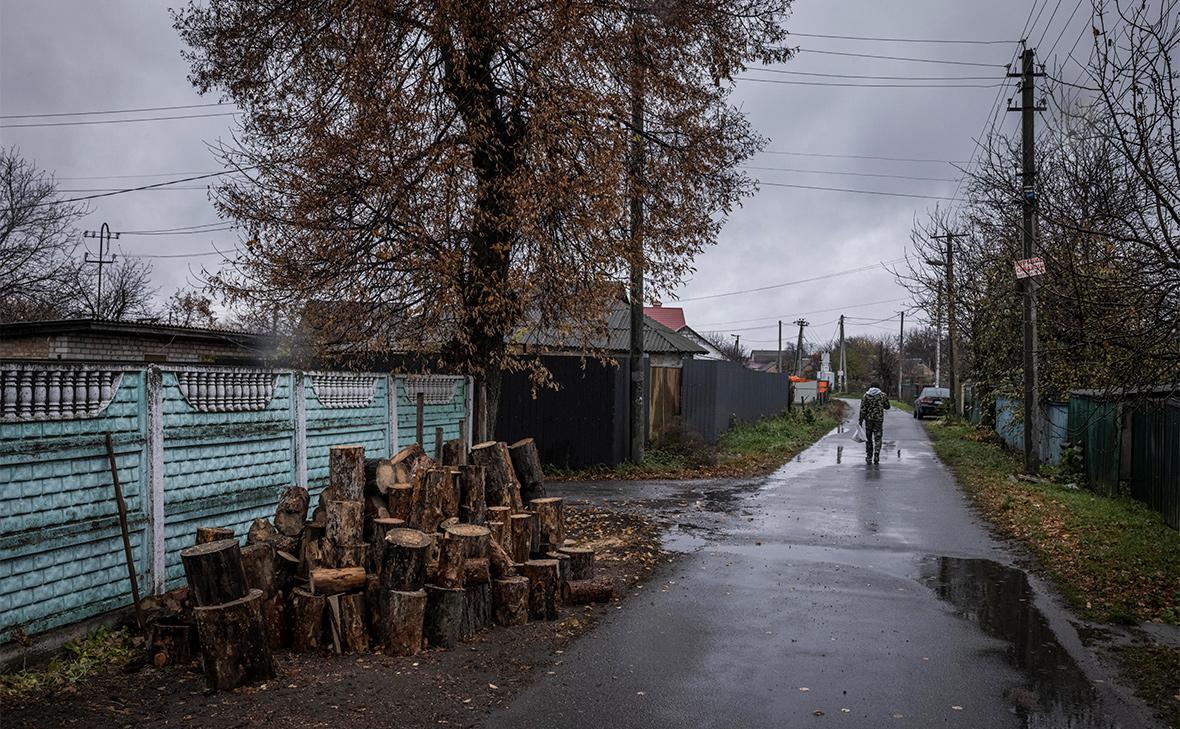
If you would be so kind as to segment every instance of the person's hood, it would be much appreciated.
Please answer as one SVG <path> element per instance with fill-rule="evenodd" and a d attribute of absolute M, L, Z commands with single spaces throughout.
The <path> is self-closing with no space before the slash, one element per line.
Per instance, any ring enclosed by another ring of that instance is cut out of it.
<path fill-rule="evenodd" d="M 871 387 L 873 388 L 868 389 L 866 393 L 867 395 L 874 396 L 882 394 L 882 389 L 875 387 Z"/>

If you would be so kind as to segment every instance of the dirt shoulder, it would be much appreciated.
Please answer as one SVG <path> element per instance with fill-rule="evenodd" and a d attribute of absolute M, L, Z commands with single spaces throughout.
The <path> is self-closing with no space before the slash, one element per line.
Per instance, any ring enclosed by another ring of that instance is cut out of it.
<path fill-rule="evenodd" d="M 468 726 L 509 700 L 536 676 L 561 664 L 563 649 L 611 613 L 624 607 L 631 591 L 671 558 L 660 548 L 662 529 L 654 520 L 636 512 L 574 505 L 566 509 L 570 537 L 598 549 L 596 572 L 615 581 L 616 597 L 610 604 L 583 607 L 563 607 L 559 620 L 485 631 L 474 640 L 449 651 L 431 650 L 410 659 L 373 654 L 341 656 L 282 652 L 277 658 L 279 676 L 266 684 L 207 696 L 198 664 L 157 669 L 149 666 L 127 673 L 116 663 L 94 668 L 89 674 L 64 679 L 46 688 L 14 692 L 14 675 L 0 679 L 0 705 L 6 729 L 80 726 L 95 729 L 135 726 L 186 726 L 220 728 L 255 726 L 308 727 L 342 726 L 389 727 Z"/>

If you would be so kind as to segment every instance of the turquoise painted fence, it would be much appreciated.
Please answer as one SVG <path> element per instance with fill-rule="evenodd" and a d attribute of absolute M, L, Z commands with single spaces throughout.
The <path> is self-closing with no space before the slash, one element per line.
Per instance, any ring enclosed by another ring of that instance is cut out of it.
<path fill-rule="evenodd" d="M 1059 464 L 1061 460 L 1061 450 L 1064 443 L 1068 438 L 1068 406 L 1063 403 L 1047 403 L 1042 409 L 1040 456 L 1041 462 L 1049 464 Z M 995 401 L 996 413 L 995 431 L 1009 447 L 1023 452 L 1024 443 L 1023 420 L 1017 416 L 1022 404 L 1020 400 L 998 396 Z"/>
<path fill-rule="evenodd" d="M 436 425 L 443 427 L 447 439 L 471 434 L 469 380 L 459 377 L 227 368 L 31 364 L 0 364 L 0 643 L 8 642 L 16 629 L 32 634 L 102 614 L 131 602 L 104 440 L 106 432 L 113 436 L 120 480 L 127 500 L 132 546 L 142 594 L 158 594 L 184 582 L 178 551 L 191 544 L 197 526 L 230 526 L 242 537 L 254 518 L 272 514 L 278 494 L 292 484 L 306 485 L 316 496 L 326 483 L 328 450 L 331 445 L 361 443 L 371 457 L 387 456 L 414 438 L 417 392 L 424 392 L 426 444 L 431 449 Z"/>

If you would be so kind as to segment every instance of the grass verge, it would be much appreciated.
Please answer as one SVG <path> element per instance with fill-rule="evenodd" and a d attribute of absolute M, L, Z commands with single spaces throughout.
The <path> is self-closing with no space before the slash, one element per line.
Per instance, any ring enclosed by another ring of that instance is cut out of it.
<path fill-rule="evenodd" d="M 913 407 L 912 403 L 907 403 L 897 400 L 890 400 L 893 407 L 907 413 L 913 413 Z"/>
<path fill-rule="evenodd" d="M 625 463 L 615 467 L 599 467 L 577 470 L 553 470 L 546 474 L 555 480 L 680 479 L 754 476 L 773 470 L 813 443 L 837 425 L 844 405 L 836 402 L 824 407 L 793 410 L 789 413 L 735 426 L 723 435 L 715 448 L 694 438 L 680 434 L 668 437 L 648 448 L 642 464 Z"/>
<path fill-rule="evenodd" d="M 936 453 L 952 470 L 967 494 L 1003 535 L 1019 540 L 1036 556 L 1048 575 L 1082 616 L 1096 621 L 1122 623 L 1149 621 L 1180 625 L 1180 533 L 1167 527 L 1161 517 L 1133 499 L 1101 497 L 1084 490 L 1069 490 L 1053 484 L 1030 483 L 1013 478 L 1021 470 L 1019 460 L 995 441 L 994 435 L 967 425 L 936 420 L 925 423 Z"/>
<path fill-rule="evenodd" d="M 1159 718 L 1169 726 L 1180 727 L 1180 648 L 1167 646 L 1135 644 L 1115 647 L 1110 650 L 1126 677 L 1135 683 L 1137 694 L 1157 709 Z"/>
<path fill-rule="evenodd" d="M 45 667 L 0 674 L 0 698 L 10 699 L 30 694 L 56 691 L 84 680 L 92 675 L 113 665 L 126 663 L 133 655 L 131 640 L 125 628 L 113 631 L 101 627 L 83 638 L 66 644 L 61 655 L 53 659 Z"/>

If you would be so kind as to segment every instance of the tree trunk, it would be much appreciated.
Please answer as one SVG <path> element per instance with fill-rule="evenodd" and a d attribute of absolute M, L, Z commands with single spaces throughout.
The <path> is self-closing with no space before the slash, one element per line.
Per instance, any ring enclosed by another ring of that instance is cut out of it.
<path fill-rule="evenodd" d="M 487 441 L 471 447 L 471 459 L 473 464 L 483 466 L 485 470 L 485 487 L 487 504 L 495 506 L 507 506 L 515 513 L 523 509 L 520 493 L 520 487 L 513 470 L 507 445 L 501 442 Z"/>
<path fill-rule="evenodd" d="M 466 444 L 461 440 L 454 440 L 446 441 L 443 445 L 441 464 L 445 466 L 453 466 L 457 467 L 467 465 L 467 457 Z"/>
<path fill-rule="evenodd" d="M 152 644 L 151 649 L 154 665 L 161 667 L 168 665 L 189 665 L 198 655 L 200 645 L 195 623 L 186 621 L 176 622 L 159 620 L 155 624 L 152 634 Z"/>
<path fill-rule="evenodd" d="M 308 578 L 312 570 L 327 566 L 328 560 L 323 553 L 322 541 L 312 536 L 313 530 L 309 528 L 305 531 L 300 550 L 298 576 L 304 579 Z"/>
<path fill-rule="evenodd" d="M 326 556 L 326 560 L 334 566 L 339 568 L 358 567 L 366 567 L 367 561 L 368 545 L 363 543 L 345 545 L 332 544 L 330 554 Z"/>
<path fill-rule="evenodd" d="M 359 567 L 343 568 L 322 568 L 311 571 L 309 582 L 310 588 L 313 593 L 319 595 L 335 594 L 364 589 L 366 578 L 364 567 Z"/>
<path fill-rule="evenodd" d="M 427 603 L 425 617 L 424 634 L 427 641 L 432 647 L 453 648 L 461 638 L 466 606 L 466 591 L 462 588 L 445 588 L 433 585 L 426 585 Z"/>
<path fill-rule="evenodd" d="M 558 564 L 556 560 L 539 559 L 526 561 L 521 568 L 523 575 L 529 579 L 529 613 L 530 619 L 541 619 L 549 620 L 557 618 L 558 612 L 560 590 L 559 583 Z"/>
<path fill-rule="evenodd" d="M 236 539 L 227 539 L 198 545 L 181 550 L 181 556 L 184 569 L 195 605 L 202 607 L 220 605 L 247 597 L 248 591 L 239 545 Z"/>
<path fill-rule="evenodd" d="M 391 518 L 401 519 L 408 524 L 413 515 L 415 489 L 412 483 L 397 483 L 390 491 L 387 496 L 388 500 L 388 511 Z"/>
<path fill-rule="evenodd" d="M 376 492 L 384 496 L 396 484 L 396 475 L 393 462 L 389 459 L 365 459 L 365 475 L 366 493 Z"/>
<path fill-rule="evenodd" d="M 344 445 L 329 447 L 329 486 L 335 499 L 347 501 L 362 501 L 364 496 L 365 470 L 364 448 L 360 445 Z"/>
<path fill-rule="evenodd" d="M 391 590 L 384 590 L 383 594 L 381 622 L 384 650 L 387 655 L 404 656 L 416 655 L 422 648 L 424 624 L 427 604 L 427 594 L 425 590 L 418 590 L 410 592 Z"/>
<path fill-rule="evenodd" d="M 299 487 L 288 487 L 280 497 L 276 509 L 274 521 L 274 526 L 279 533 L 291 537 L 298 536 L 304 527 L 310 502 L 310 496 L 306 488 Z"/>
<path fill-rule="evenodd" d="M 292 648 L 297 651 L 313 651 L 321 649 L 323 646 L 326 599 L 324 595 L 317 595 L 304 588 L 295 588 L 292 592 L 291 600 L 292 610 Z"/>
<path fill-rule="evenodd" d="M 269 597 L 276 592 L 275 553 L 273 546 L 268 543 L 261 543 L 247 546 L 240 549 L 241 558 L 247 587 L 253 589 L 257 589 L 263 592 L 264 596 Z"/>
<path fill-rule="evenodd" d="M 382 587 L 388 590 L 411 592 L 421 590 L 425 584 L 426 566 L 433 541 L 429 535 L 415 529 L 393 529 L 387 533 L 382 558 L 382 565 L 380 576 Z"/>
<path fill-rule="evenodd" d="M 534 499 L 528 503 L 537 517 L 536 527 L 538 531 L 541 550 L 545 551 L 556 550 L 563 546 L 565 529 L 564 522 L 563 499 L 559 497 Z"/>
<path fill-rule="evenodd" d="M 235 535 L 233 529 L 224 527 L 198 527 L 196 533 L 195 544 L 199 545 L 222 540 L 235 539 Z"/>
<path fill-rule="evenodd" d="M 487 520 L 487 505 L 485 493 L 485 471 L 483 467 L 472 465 L 464 465 L 460 467 L 459 482 L 459 509 L 458 516 L 462 522 L 473 524 L 484 524 Z"/>
<path fill-rule="evenodd" d="M 529 612 L 529 580 L 522 576 L 515 575 L 496 579 L 493 584 L 493 602 L 495 622 L 502 626 L 513 626 L 527 623 Z"/>
<path fill-rule="evenodd" d="M 578 547 L 565 547 L 558 551 L 570 557 L 569 571 L 569 580 L 574 581 L 591 580 L 594 576 L 595 553 L 593 549 Z"/>
<path fill-rule="evenodd" d="M 515 563 L 523 563 L 529 560 L 532 550 L 535 515 L 528 513 L 513 514 L 510 518 L 511 548 L 510 553 Z"/>
<path fill-rule="evenodd" d="M 273 525 L 268 519 L 259 517 L 253 521 L 247 533 L 246 540 L 247 545 L 276 542 L 279 534 Z"/>
<path fill-rule="evenodd" d="M 521 487 L 522 500 L 527 502 L 533 499 L 545 497 L 544 478 L 544 473 L 538 450 L 533 438 L 525 438 L 509 446 L 509 451 L 514 470 Z"/>
<path fill-rule="evenodd" d="M 196 607 L 194 612 L 202 649 L 202 659 L 207 685 L 211 691 L 230 690 L 239 686 L 272 678 L 275 674 L 273 660 L 263 617 L 263 596 L 260 590 L 251 590 L 246 596 L 223 604 Z"/>
<path fill-rule="evenodd" d="M 598 602 L 609 602 L 613 596 L 613 584 L 609 578 L 603 577 L 602 578 L 568 581 L 563 584 L 562 593 L 564 602 L 573 605 L 580 605 Z"/>
<path fill-rule="evenodd" d="M 470 524 L 455 523 L 444 528 L 443 533 L 446 539 L 459 541 L 464 544 L 464 556 L 474 558 L 486 557 L 491 539 L 490 531 L 486 526 Z"/>
<path fill-rule="evenodd" d="M 466 585 L 465 590 L 465 604 L 463 624 L 461 634 L 463 639 L 470 639 L 490 625 L 492 617 L 492 592 L 491 585 L 487 582 L 475 585 Z"/>

